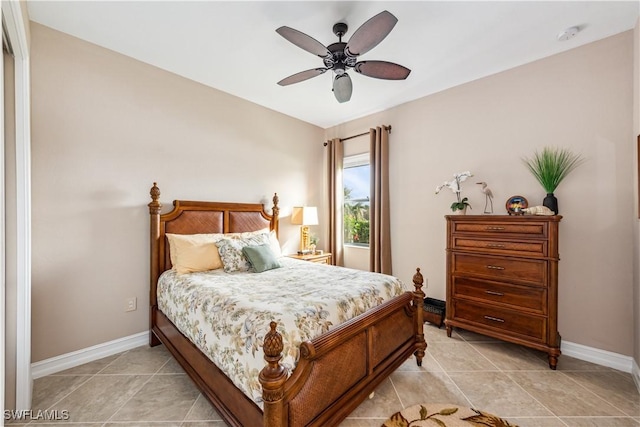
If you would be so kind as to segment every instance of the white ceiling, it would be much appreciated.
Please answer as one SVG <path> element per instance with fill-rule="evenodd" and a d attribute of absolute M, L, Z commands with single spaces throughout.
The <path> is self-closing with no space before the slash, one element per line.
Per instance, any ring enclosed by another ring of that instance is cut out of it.
<path fill-rule="evenodd" d="M 639 1 L 552 1 L 546 2 L 486 1 L 279 1 L 194 1 L 34 1 L 28 0 L 29 17 L 34 21 L 185 77 L 324 128 L 372 113 L 634 28 L 639 12 Z M 388 81 L 370 78 L 351 71 L 353 95 L 349 103 L 339 104 L 331 92 L 333 74 L 329 72 L 309 80 L 285 87 L 275 84 L 281 79 L 297 72 L 323 66 L 320 59 L 290 43 L 275 32 L 276 28 L 286 25 L 309 35 L 326 45 L 338 41 L 331 28 L 337 22 L 346 22 L 349 26 L 345 42 L 361 24 L 384 9 L 398 17 L 398 23 L 386 39 L 359 60 L 384 60 L 398 63 L 413 70 L 406 81 Z M 570 26 L 579 26 L 581 30 L 575 38 L 562 42 L 557 41 L 556 35 Z"/>

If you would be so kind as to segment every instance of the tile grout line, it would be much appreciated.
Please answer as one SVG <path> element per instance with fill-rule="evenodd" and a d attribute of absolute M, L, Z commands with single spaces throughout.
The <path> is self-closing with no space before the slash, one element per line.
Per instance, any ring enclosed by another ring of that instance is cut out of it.
<path fill-rule="evenodd" d="M 97 372 L 93 374 L 85 375 L 88 377 L 85 382 L 80 383 L 77 387 L 73 388 L 70 392 L 65 395 L 48 407 L 47 410 L 51 410 L 55 405 L 60 403 L 63 400 L 68 397 L 80 388 L 105 369 L 112 364 L 122 356 L 130 350 L 126 350 L 118 355 L 114 360 L 109 363 L 104 367 Z M 56 375 L 59 376 L 77 376 L 75 375 Z M 32 419 L 27 425 L 32 423 L 33 421 Z M 79 376 L 85 376 L 83 375 L 76 375 Z M 49 376 L 55 376 L 54 374 Z"/>
<path fill-rule="evenodd" d="M 391 376 L 390 374 L 389 379 L 390 381 L 394 391 L 400 403 L 402 410 L 406 409 L 406 407 L 395 385 Z"/>
<path fill-rule="evenodd" d="M 564 372 L 561 372 L 564 376 L 585 390 L 589 393 L 601 400 L 620 412 L 621 413 L 625 415 L 623 416 L 631 417 L 631 415 L 629 415 L 624 411 L 617 407 L 616 405 L 597 394 L 593 391 L 589 389 L 579 382 L 575 380 Z"/>
<path fill-rule="evenodd" d="M 511 381 L 542 407 L 554 416 L 559 421 L 566 426 L 567 424 L 562 421 L 557 415 L 543 404 L 526 390 L 509 375 L 508 371 L 503 370 L 481 353 L 479 351 L 477 348 L 463 337 L 462 338 L 464 341 L 469 343 L 472 348 L 490 362 L 494 366 L 498 369 L 498 371 L 505 374 L 510 381 Z M 480 343 L 493 343 L 493 341 L 484 341 Z M 537 370 L 531 370 L 530 372 L 534 372 Z"/>
<path fill-rule="evenodd" d="M 91 375 L 86 375 L 87 379 L 84 381 L 80 383 L 66 394 L 46 408 L 43 409 L 47 411 L 51 411 L 53 407 L 58 404 L 63 400 L 68 397 L 88 382 L 93 378 L 95 377 L 95 374 Z M 30 420 L 27 424 L 31 424 L 35 421 L 34 420 Z M 72 377 L 75 375 L 65 375 L 68 376 Z"/>
<path fill-rule="evenodd" d="M 126 350 L 128 351 L 124 351 L 117 356 L 111 363 L 107 363 L 107 364 L 108 365 L 101 369 L 97 372 L 94 374 L 97 375 L 103 371 L 113 364 L 119 359 L 130 351 L 131 350 Z M 107 420 L 102 423 L 101 427 L 106 427 L 109 421 Z M 113 415 L 112 413 L 111 415 L 110 419 Z M 105 374 L 108 375 L 110 374 Z"/>
<path fill-rule="evenodd" d="M 446 377 L 456 388 L 461 394 L 467 402 L 471 408 L 473 405 L 471 401 L 468 397 L 460 388 L 457 383 L 453 380 L 449 374 L 440 363 L 433 355 L 431 355 L 434 360 L 442 370 L 442 371 Z"/>
<path fill-rule="evenodd" d="M 471 400 L 462 390 L 452 377 L 450 376 L 448 371 L 441 366 L 447 377 L 455 386 L 469 403 L 470 408 L 474 408 L 475 406 Z M 466 344 L 486 360 L 493 366 L 495 367 L 498 372 L 500 372 L 500 368 L 483 355 L 468 341 L 461 334 L 457 334 L 462 340 Z M 478 372 L 477 370 L 473 371 L 468 372 Z M 479 372 L 487 372 L 483 370 Z M 439 365 L 441 364 L 436 360 Z"/>
<path fill-rule="evenodd" d="M 191 406 L 185 415 L 182 421 L 181 422 L 181 426 L 185 421 L 186 423 L 187 419 L 193 410 L 198 400 L 202 395 L 202 394 L 198 389 L 199 393 L 197 398 L 196 398 Z"/>
<path fill-rule="evenodd" d="M 527 371 L 515 371 L 511 370 L 509 371 L 505 371 L 505 373 L 510 380 L 525 393 L 542 407 L 552 414 L 552 416 L 564 425 L 568 426 L 562 419 L 549 408 L 540 401 L 534 396 L 525 389 L 522 385 L 512 378 L 509 374 L 515 372 L 536 372 L 535 370 Z"/>
<path fill-rule="evenodd" d="M 534 372 L 537 370 L 526 370 L 522 371 L 516 370 L 500 370 L 506 374 L 507 374 L 508 378 L 529 396 L 552 414 L 559 421 L 564 425 L 569 426 L 558 415 L 532 395 L 517 382 L 508 373 L 521 372 Z M 558 371 L 558 373 L 563 375 L 602 401 L 606 403 L 624 415 L 613 416 L 614 417 L 626 417 L 634 419 L 624 411 L 623 411 L 611 402 L 600 396 L 575 380 L 568 375 L 566 375 L 566 371 Z M 567 372 L 601 372 L 598 370 L 571 370 Z M 461 337 L 464 341 L 469 343 L 475 350 L 475 347 L 461 335 Z M 492 343 L 489 341 L 477 341 L 483 343 Z M 605 416 L 602 418 L 610 418 L 611 416 Z"/>
<path fill-rule="evenodd" d="M 158 368 L 153 374 L 149 375 L 149 377 L 135 392 L 117 409 L 114 412 L 105 422 L 105 424 L 112 421 L 113 416 L 114 416 L 136 395 L 153 379 L 158 371 L 168 363 L 171 358 L 172 357 L 168 357 L 168 358 L 163 365 Z M 137 374 L 133 374 L 130 376 L 139 375 Z"/>
<path fill-rule="evenodd" d="M 42 378 L 51 377 L 67 377 L 84 376 L 88 377 L 88 378 L 59 399 L 46 408 L 44 409 L 49 410 L 76 391 L 85 384 L 105 369 L 112 364 L 122 356 L 128 352 L 128 350 L 119 354 L 114 360 L 109 363 L 104 367 L 97 372 L 92 374 L 87 374 L 75 375 L 71 374 L 63 375 L 57 374 L 59 375 L 49 375 Z M 26 424 L 30 424 L 34 421 L 32 420 Z"/>

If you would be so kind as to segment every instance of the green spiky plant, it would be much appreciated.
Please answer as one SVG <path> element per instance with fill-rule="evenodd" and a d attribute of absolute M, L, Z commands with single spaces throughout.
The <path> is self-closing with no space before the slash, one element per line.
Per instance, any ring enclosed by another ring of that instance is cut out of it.
<path fill-rule="evenodd" d="M 547 193 L 553 193 L 562 180 L 573 170 L 583 163 L 584 159 L 581 155 L 573 153 L 567 149 L 544 147 L 539 153 L 537 150 L 531 158 L 523 158 L 522 160 Z"/>

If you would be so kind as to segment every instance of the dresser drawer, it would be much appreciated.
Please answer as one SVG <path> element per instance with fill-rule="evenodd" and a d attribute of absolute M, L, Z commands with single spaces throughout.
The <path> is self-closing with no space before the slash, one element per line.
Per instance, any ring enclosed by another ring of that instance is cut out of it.
<path fill-rule="evenodd" d="M 451 254 L 452 260 L 452 273 L 455 275 L 475 275 L 485 277 L 490 279 L 497 278 L 511 280 L 515 280 L 537 286 L 546 286 L 547 261 L 538 259 L 527 259 L 509 258 L 494 256 L 473 255 L 457 253 Z"/>
<path fill-rule="evenodd" d="M 539 237 L 546 237 L 548 232 L 547 223 L 542 221 L 538 222 L 526 221 L 528 222 L 520 222 L 472 221 L 466 222 L 463 220 L 456 221 L 451 225 L 453 226 L 452 233 L 478 233 L 496 236 L 503 235 L 523 235 Z"/>
<path fill-rule="evenodd" d="M 511 306 L 516 309 L 520 309 L 539 314 L 546 314 L 547 298 L 547 289 L 541 287 L 521 286 L 486 280 L 463 277 L 453 277 L 453 298 L 463 298 L 477 300 L 491 304 L 499 303 L 498 304 Z"/>
<path fill-rule="evenodd" d="M 546 337 L 545 333 L 547 325 L 546 317 L 525 314 L 520 312 L 479 303 L 455 299 L 453 305 L 453 319 L 467 322 L 506 332 L 510 334 L 524 336 L 531 340 L 544 342 Z"/>
<path fill-rule="evenodd" d="M 451 244 L 453 249 L 477 252 L 536 257 L 543 257 L 547 255 L 547 240 L 503 240 L 479 238 L 473 238 L 462 236 L 453 235 Z"/>

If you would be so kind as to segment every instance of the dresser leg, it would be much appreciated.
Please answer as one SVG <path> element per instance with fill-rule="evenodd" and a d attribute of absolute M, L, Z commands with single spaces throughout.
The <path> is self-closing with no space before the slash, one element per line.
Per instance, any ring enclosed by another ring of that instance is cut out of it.
<path fill-rule="evenodd" d="M 554 355 L 549 355 L 548 358 L 549 362 L 549 366 L 552 370 L 556 370 L 558 359 L 558 357 Z"/>
<path fill-rule="evenodd" d="M 451 338 L 452 332 L 452 327 L 448 325 L 446 327 L 446 332 L 448 337 Z"/>

